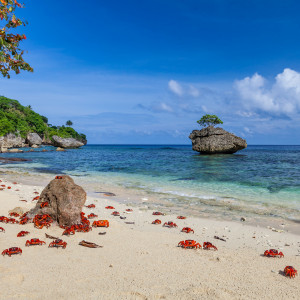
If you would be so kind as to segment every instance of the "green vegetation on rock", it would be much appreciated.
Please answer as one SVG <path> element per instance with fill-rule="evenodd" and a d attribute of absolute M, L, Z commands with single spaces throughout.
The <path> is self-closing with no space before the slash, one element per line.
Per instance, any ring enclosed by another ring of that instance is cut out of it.
<path fill-rule="evenodd" d="M 199 120 L 197 122 L 199 125 L 204 127 L 209 126 L 214 126 L 218 124 L 223 124 L 223 122 L 215 115 L 211 115 L 207 114 L 205 115 Z"/>
<path fill-rule="evenodd" d="M 27 134 L 31 132 L 34 132 L 40 135 L 42 138 L 49 139 L 54 135 L 64 138 L 69 138 L 71 137 L 84 142 L 86 140 L 86 136 L 75 131 L 72 127 L 58 126 L 47 125 L 48 120 L 47 117 L 41 115 L 33 111 L 30 105 L 26 107 L 20 104 L 17 100 L 13 100 L 0 95 L 0 136 L 3 136 L 7 134 L 11 133 L 19 135 L 24 138 L 26 138 Z"/>

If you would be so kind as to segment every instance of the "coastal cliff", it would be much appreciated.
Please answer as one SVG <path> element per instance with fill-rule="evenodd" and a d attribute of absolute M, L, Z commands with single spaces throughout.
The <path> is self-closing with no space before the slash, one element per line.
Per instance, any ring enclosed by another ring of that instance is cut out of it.
<path fill-rule="evenodd" d="M 192 149 L 203 154 L 231 154 L 243 149 L 247 147 L 247 142 L 243 139 L 218 127 L 209 126 L 200 130 L 193 130 L 189 137 L 192 141 Z"/>
<path fill-rule="evenodd" d="M 72 127 L 67 126 L 54 126 L 48 123 L 48 118 L 33 111 L 30 106 L 25 107 L 15 100 L 0 96 L 0 152 L 5 152 L 11 148 L 31 147 L 35 148 L 41 145 L 49 145 L 58 146 L 64 148 L 77 148 L 87 144 L 86 136 L 75 131 Z"/>

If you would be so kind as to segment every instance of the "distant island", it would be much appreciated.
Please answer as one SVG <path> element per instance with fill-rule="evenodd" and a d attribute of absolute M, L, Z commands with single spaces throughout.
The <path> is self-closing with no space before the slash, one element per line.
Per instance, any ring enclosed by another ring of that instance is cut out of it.
<path fill-rule="evenodd" d="M 37 113 L 32 110 L 31 106 L 23 106 L 16 100 L 10 99 L 0 95 L 0 152 L 6 152 L 6 150 L 10 148 L 31 147 L 35 148 L 41 145 L 50 145 L 63 148 L 77 148 L 86 144 L 87 142 L 85 135 L 76 131 L 71 127 L 72 123 L 69 119 L 66 123 L 67 126 L 53 126 L 52 124 L 48 124 L 48 118 Z"/>

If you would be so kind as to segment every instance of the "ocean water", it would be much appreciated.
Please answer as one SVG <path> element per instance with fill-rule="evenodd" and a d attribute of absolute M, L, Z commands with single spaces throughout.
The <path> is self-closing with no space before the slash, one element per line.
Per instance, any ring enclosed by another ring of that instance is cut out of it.
<path fill-rule="evenodd" d="M 5 156 L 28 158 L 30 162 L 22 163 L 4 164 L 0 165 L 0 171 L 7 170 L 18 172 L 53 174 L 69 174 L 95 190 L 101 182 L 124 189 L 129 193 L 137 193 L 155 200 L 155 204 L 183 210 L 188 209 L 196 214 L 235 217 L 243 215 L 277 217 L 296 221 L 300 221 L 300 146 L 251 146 L 233 155 L 200 155 L 192 150 L 190 145 L 88 145 L 80 149 L 69 150 L 65 152 L 33 152 L 18 154 L 1 154 Z M 44 147 L 50 151 L 52 147 Z"/>

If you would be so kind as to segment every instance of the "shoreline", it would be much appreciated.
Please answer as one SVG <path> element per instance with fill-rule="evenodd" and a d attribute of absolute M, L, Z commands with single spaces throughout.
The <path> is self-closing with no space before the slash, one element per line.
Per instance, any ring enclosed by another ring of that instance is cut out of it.
<path fill-rule="evenodd" d="M 300 235 L 300 228 L 299 223 L 300 222 L 280 217 L 273 217 L 259 213 L 247 215 L 246 211 L 237 211 L 233 214 L 226 215 L 226 208 L 224 214 L 221 214 L 215 210 L 214 206 L 208 204 L 208 211 L 204 211 L 203 209 L 195 210 L 194 206 L 189 204 L 164 201 L 161 199 L 157 199 L 157 194 L 151 194 L 144 190 L 112 184 L 103 183 L 95 184 L 96 181 L 87 181 L 81 176 L 76 176 L 70 175 L 76 182 L 84 188 L 89 196 L 97 198 L 101 198 L 101 193 L 106 192 L 113 193 L 116 195 L 110 199 L 113 201 L 133 206 L 143 210 L 160 210 L 168 214 L 185 214 L 197 218 L 220 220 L 241 224 L 241 218 L 245 218 L 247 220 L 243 223 L 256 227 L 257 226 L 275 230 L 285 230 L 294 234 Z M 53 174 L 47 173 L 39 173 L 27 172 L 19 173 L 15 171 L 9 171 L 4 174 L 0 174 L 0 176 L 4 176 L 7 180 L 20 182 L 27 185 L 46 186 L 53 177 Z"/>
<path fill-rule="evenodd" d="M 19 297 L 29 299 L 50 299 L 57 298 L 71 299 L 198 299 L 202 297 L 211 297 L 215 299 L 296 299 L 300 297 L 299 276 L 294 279 L 285 278 L 281 273 L 286 265 L 292 265 L 300 272 L 300 247 L 299 236 L 288 232 L 275 232 L 267 228 L 251 226 L 247 224 L 187 216 L 187 220 L 178 220 L 174 214 L 163 216 L 152 216 L 152 209 L 144 209 L 116 201 L 113 197 L 88 197 L 85 205 L 93 203 L 97 206 L 92 210 L 84 208 L 85 213 L 95 212 L 100 218 L 109 220 L 111 226 L 107 229 L 97 228 L 88 233 L 77 233 L 73 236 L 63 238 L 68 244 L 67 249 L 49 249 L 45 246 L 37 247 L 24 247 L 26 238 L 17 238 L 15 234 L 21 230 L 31 231 L 30 238 L 39 238 L 48 244 L 51 240 L 45 239 L 45 233 L 60 237 L 63 230 L 56 226 L 52 226 L 48 229 L 41 230 L 34 228 L 32 224 L 20 225 L 0 224 L 7 231 L 0 234 L 1 251 L 9 247 L 18 246 L 24 250 L 22 256 L 2 257 L 0 284 L 3 299 Z M 28 185 L 19 183 L 8 190 L 0 191 L 0 215 L 8 215 L 8 211 L 18 206 L 30 209 L 36 204 L 32 200 L 34 191 L 42 192 L 44 185 Z M 178 242 L 187 239 L 194 239 L 202 245 L 207 240 L 217 246 L 218 251 L 192 250 L 185 250 L 177 247 Z M 280 259 L 263 257 L 264 250 L 274 248 L 283 252 L 285 257 Z M 179 227 L 172 229 L 150 223 L 158 217 L 163 222 L 174 221 Z M 102 245 L 102 249 L 90 249 L 79 246 L 78 242 L 83 239 Z M 111 216 L 111 211 L 103 209 L 108 205 L 114 206 L 126 220 Z M 187 234 L 179 231 L 186 226 L 193 228 L 196 234 Z M 226 242 L 214 239 L 214 235 L 224 238 Z M 133 213 L 125 213 L 125 208 L 133 208 Z M 98 232 L 108 232 L 103 236 L 99 236 Z M 25 198 L 29 202 L 19 202 Z M 7 181 L 1 178 L 6 186 Z M 128 225 L 124 222 L 135 222 Z"/>

